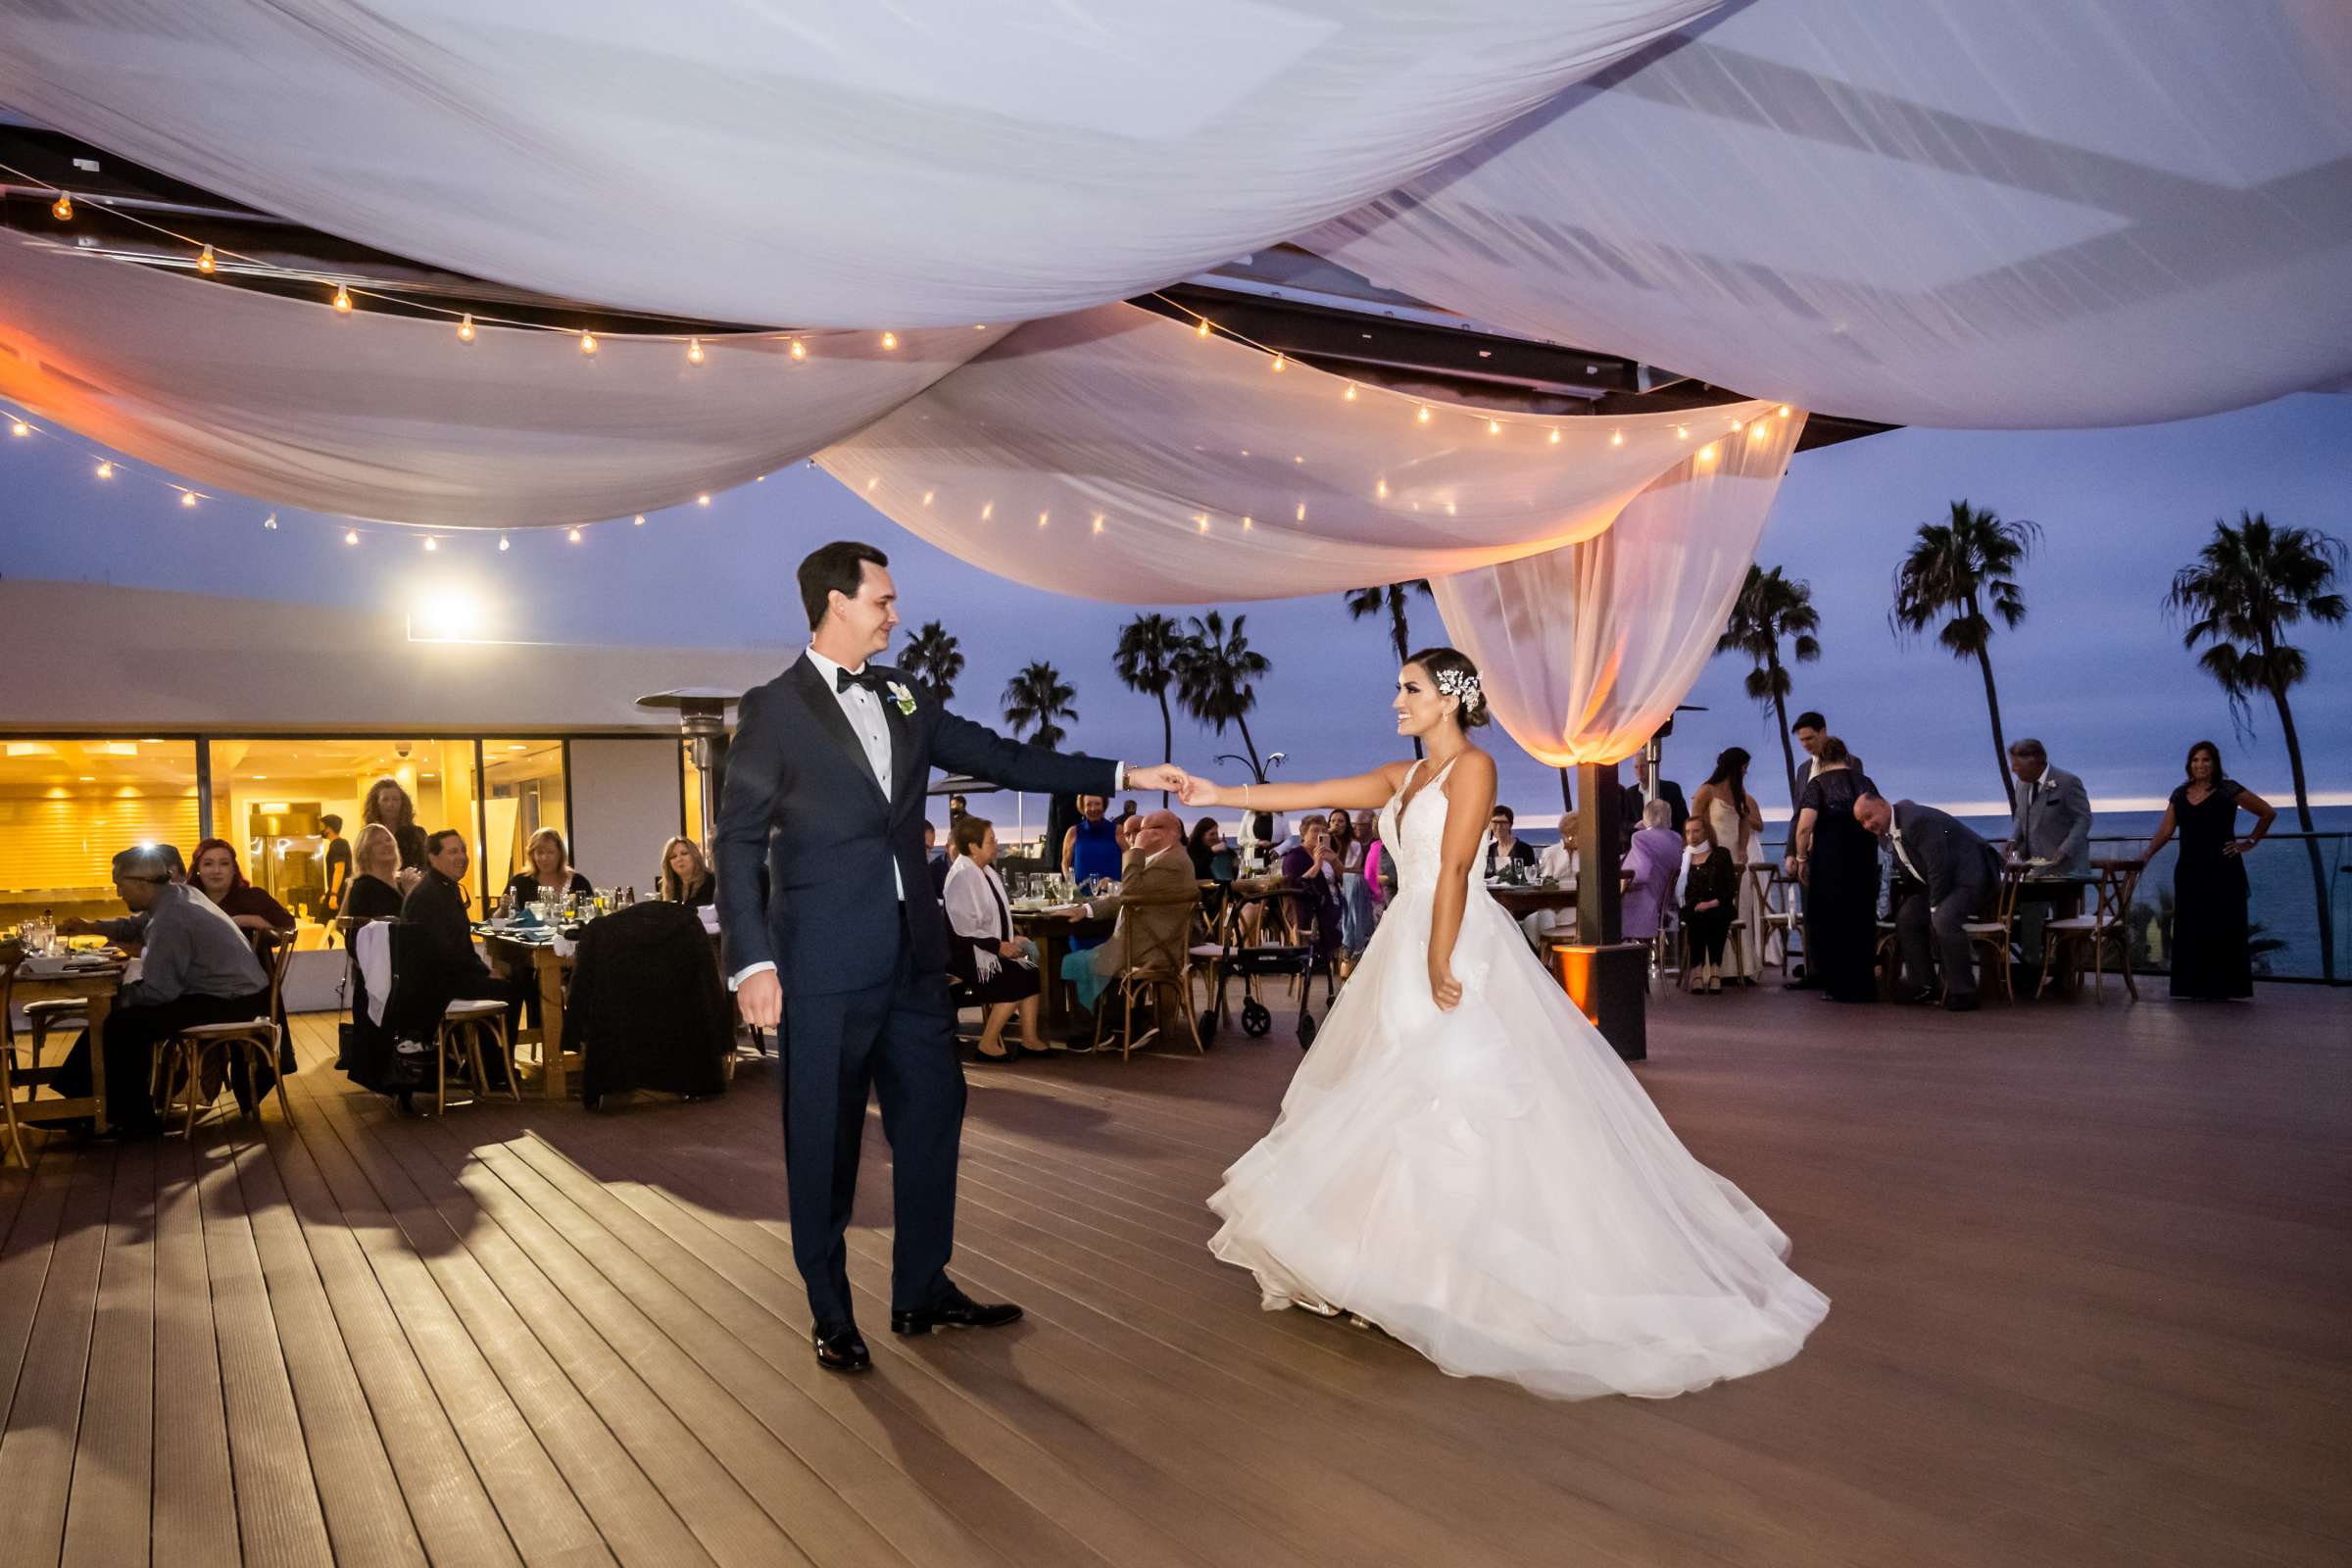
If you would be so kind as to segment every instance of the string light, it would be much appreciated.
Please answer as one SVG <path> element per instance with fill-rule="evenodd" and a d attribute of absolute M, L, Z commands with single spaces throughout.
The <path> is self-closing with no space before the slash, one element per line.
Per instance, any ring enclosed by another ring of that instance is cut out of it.
<path fill-rule="evenodd" d="M 698 337 L 690 338 L 687 356 L 689 363 L 698 366 L 706 362 L 706 353 Z"/>
<path fill-rule="evenodd" d="M 217 270 L 217 265 L 214 247 L 208 243 L 202 247 L 196 262 L 196 267 L 199 272 L 209 276 Z"/>
<path fill-rule="evenodd" d="M 354 310 L 354 304 L 346 286 L 338 284 L 332 300 L 333 309 L 341 314 L 350 315 Z"/>
<path fill-rule="evenodd" d="M 1358 400 L 1358 391 L 1355 384 L 1349 383 L 1346 388 L 1343 395 L 1344 401 L 1352 402 Z"/>
<path fill-rule="evenodd" d="M 471 316 L 467 314 L 462 317 L 457 331 L 457 335 L 462 343 L 470 343 L 475 340 L 476 330 Z"/>
<path fill-rule="evenodd" d="M 422 542 L 422 547 L 427 553 L 437 552 L 438 548 L 437 539 L 433 536 L 427 535 Z"/>
<path fill-rule="evenodd" d="M 1622 447 L 1624 443 L 1624 434 L 1622 430 L 1617 430 L 1612 432 L 1610 443 L 1612 447 Z"/>
<path fill-rule="evenodd" d="M 498 544 L 498 550 L 502 553 L 508 552 L 511 547 L 511 542 L 508 536 L 502 532 Z"/>
<path fill-rule="evenodd" d="M 357 546 L 360 541 L 360 537 L 356 529 L 347 529 L 343 542 L 348 546 Z"/>
<path fill-rule="evenodd" d="M 1389 486 L 1385 478 L 1381 478 L 1376 484 L 1376 498 L 1386 500 L 1390 493 Z"/>
<path fill-rule="evenodd" d="M 59 221 L 72 221 L 74 216 L 74 210 L 70 193 L 61 190 L 51 209 L 53 215 Z"/>
<path fill-rule="evenodd" d="M 1766 434 L 1766 427 L 1759 421 L 1749 427 L 1748 433 L 1751 444 L 1764 438 Z"/>
<path fill-rule="evenodd" d="M 790 357 L 797 361 L 806 360 L 807 356 L 806 344 L 800 340 L 796 339 L 790 345 Z"/>
<path fill-rule="evenodd" d="M 1488 424 L 1488 431 L 1490 435 L 1498 435 L 1501 431 L 1501 427 L 1497 419 L 1490 417 Z"/>
<path fill-rule="evenodd" d="M 870 494 L 878 485 L 878 476 L 869 476 L 864 488 L 866 492 Z"/>
<path fill-rule="evenodd" d="M 180 494 L 180 504 L 183 509 L 193 508 L 197 505 L 198 499 L 195 492 L 188 490 L 182 490 Z"/>
<path fill-rule="evenodd" d="M 1303 522 L 1306 517 L 1306 505 L 1302 502 L 1296 507 L 1296 517 L 1298 521 Z"/>
<path fill-rule="evenodd" d="M 1245 531 L 1249 531 L 1253 529 L 1253 517 L 1246 514 L 1242 519 L 1242 526 Z"/>
<path fill-rule="evenodd" d="M 641 513 L 634 514 L 632 521 L 633 526 L 642 527 L 645 523 L 646 519 L 644 514 Z"/>
<path fill-rule="evenodd" d="M 103 480 L 112 478 L 115 473 L 115 466 L 109 461 L 100 461 L 95 469 L 97 477 Z"/>
<path fill-rule="evenodd" d="M 1678 439 L 1686 441 L 1690 438 L 1690 431 L 1688 425 L 1678 426 Z"/>
<path fill-rule="evenodd" d="M 1784 404 L 1778 408 L 1778 416 L 1784 418 L 1789 417 L 1791 411 L 1790 406 Z"/>
<path fill-rule="evenodd" d="M 1555 445 L 1559 444 L 1561 440 L 1561 430 L 1555 425 L 1548 433 L 1548 444 Z"/>
<path fill-rule="evenodd" d="M 708 492 L 698 494 L 697 505 L 707 508 L 711 505 L 711 497 Z"/>
<path fill-rule="evenodd" d="M 935 491 L 931 491 L 927 490 L 922 496 L 921 503 L 923 506 L 928 507 L 932 505 L 935 497 Z"/>
<path fill-rule="evenodd" d="M 1418 421 L 1424 423 L 1430 422 L 1432 416 L 1432 412 L 1428 405 L 1421 405 L 1418 409 L 1416 416 Z"/>
<path fill-rule="evenodd" d="M 1102 514 L 1099 514 L 1094 516 L 1092 524 L 1092 531 L 1098 535 L 1104 531 L 1105 519 Z"/>
<path fill-rule="evenodd" d="M 583 535 L 581 529 L 575 526 L 569 529 L 567 535 L 568 542 L 574 544 L 582 543 Z"/>
<path fill-rule="evenodd" d="M 1196 520 L 1199 531 L 1205 533 L 1209 528 L 1209 518 L 1206 514 L 1196 514 Z"/>
<path fill-rule="evenodd" d="M 599 351 L 599 344 L 594 332 L 584 331 L 580 335 L 579 348 L 582 356 L 593 356 Z"/>
<path fill-rule="evenodd" d="M 1280 353 L 1276 353 L 1271 362 L 1271 368 L 1274 372 L 1279 373 L 1285 369 L 1286 364 L 1286 357 Z"/>
<path fill-rule="evenodd" d="M 1050 513 L 1046 511 L 1041 511 L 1038 519 L 1038 527 L 1043 528 L 1048 526 L 1050 518 Z"/>
<path fill-rule="evenodd" d="M 1716 457 L 1718 449 L 1717 444 L 1711 442 L 1701 449 L 1699 456 L 1702 462 L 1712 463 Z"/>
<path fill-rule="evenodd" d="M 25 437 L 31 435 L 31 427 L 24 421 L 21 419 L 14 419 L 11 424 L 11 434 L 15 437 Z"/>
<path fill-rule="evenodd" d="M 895 351 L 900 345 L 894 332 L 886 331 L 882 335 L 882 347 L 887 351 Z"/>
<path fill-rule="evenodd" d="M 278 527 L 277 514 L 271 513 L 263 520 L 263 527 L 267 530 L 275 531 Z"/>
<path fill-rule="evenodd" d="M 1731 430 L 1736 433 L 1743 428 L 1743 421 L 1736 418 L 1731 423 Z"/>
<path fill-rule="evenodd" d="M 993 515 L 993 501 L 984 505 L 980 515 L 982 521 L 989 521 Z"/>
<path fill-rule="evenodd" d="M 1196 336 L 1206 340 L 1211 334 L 1211 324 L 1207 318 L 1203 317 L 1199 318 L 1196 328 Z M 70 212 L 60 216 L 70 217 Z"/>

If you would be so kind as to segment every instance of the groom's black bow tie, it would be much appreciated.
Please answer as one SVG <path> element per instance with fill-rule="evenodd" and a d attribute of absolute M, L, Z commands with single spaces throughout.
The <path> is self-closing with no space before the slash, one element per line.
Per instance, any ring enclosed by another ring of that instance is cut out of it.
<path fill-rule="evenodd" d="M 869 667 L 863 671 L 854 672 L 846 668 L 837 669 L 836 686 L 837 693 L 847 692 L 852 686 L 862 686 L 879 697 L 885 692 L 885 681 Z"/>

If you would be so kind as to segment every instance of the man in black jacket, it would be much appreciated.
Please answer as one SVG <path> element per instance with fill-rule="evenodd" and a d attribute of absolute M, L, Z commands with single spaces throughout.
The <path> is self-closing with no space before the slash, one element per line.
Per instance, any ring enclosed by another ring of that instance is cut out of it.
<path fill-rule="evenodd" d="M 1170 766 L 1138 769 L 1009 741 L 954 714 L 902 671 L 874 664 L 899 621 L 887 558 L 872 546 L 841 541 L 804 560 L 797 575 L 812 637 L 807 655 L 741 700 L 717 826 L 717 877 L 724 964 L 746 1023 L 782 1030 L 785 1147 L 793 1251 L 808 1293 L 818 1364 L 831 1372 L 863 1372 L 871 1362 L 853 1316 L 845 1243 L 869 1095 L 877 1092 L 896 1170 L 892 1331 L 902 1334 L 1008 1324 L 1020 1309 L 972 1301 L 949 1278 L 963 1092 L 947 983 L 948 927 L 922 853 L 924 788 L 934 763 L 1021 790 L 1057 796 L 1180 788 L 1186 775 Z"/>
<path fill-rule="evenodd" d="M 1889 840 L 1895 855 L 1894 917 L 1906 974 L 1905 995 L 1913 1002 L 1934 1001 L 1938 964 L 1944 981 L 1947 1010 L 1975 1010 L 1980 1001 L 1967 923 L 1982 918 L 1999 889 L 2000 858 L 1989 844 L 1947 813 L 1907 800 L 1891 803 L 1867 793 L 1858 798 L 1852 811 L 1857 824 Z"/>
<path fill-rule="evenodd" d="M 490 969 L 474 949 L 464 883 L 469 867 L 469 853 L 461 832 L 444 828 L 426 839 L 426 865 L 403 905 L 402 917 L 426 932 L 432 962 L 451 981 L 451 998 L 504 1000 L 508 1004 L 507 1028 L 511 1047 L 519 1028 L 525 996 L 534 984 L 530 976 L 504 976 Z M 503 1073 L 505 1063 L 490 1061 L 486 1053 L 485 1067 L 495 1077 Z"/>

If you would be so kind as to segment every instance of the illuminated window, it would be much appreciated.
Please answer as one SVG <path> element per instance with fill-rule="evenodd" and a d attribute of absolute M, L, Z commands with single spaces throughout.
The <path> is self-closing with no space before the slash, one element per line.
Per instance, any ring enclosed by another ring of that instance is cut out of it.
<path fill-rule="evenodd" d="M 560 740 L 540 738 L 483 741 L 487 849 L 482 858 L 493 873 L 489 885 L 494 898 L 514 874 L 527 868 L 526 847 L 531 834 L 546 826 L 564 834 L 567 851 L 571 851 L 564 747 Z"/>

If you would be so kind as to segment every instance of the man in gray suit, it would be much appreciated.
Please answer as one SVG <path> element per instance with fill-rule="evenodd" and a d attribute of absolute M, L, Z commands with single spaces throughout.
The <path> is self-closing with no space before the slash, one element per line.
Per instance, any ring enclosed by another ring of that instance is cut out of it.
<path fill-rule="evenodd" d="M 2022 956 L 2030 964 L 2038 962 L 2042 955 L 2045 928 L 2061 900 L 2071 906 L 2079 901 L 2079 883 L 2090 874 L 2088 844 L 2092 814 L 2085 788 L 2078 776 L 2050 765 L 2042 742 L 2027 737 L 2008 746 L 2009 764 L 2020 785 L 2013 826 L 2006 848 L 2008 857 L 2029 866 L 2017 906 L 2017 934 Z"/>
<path fill-rule="evenodd" d="M 2000 883 L 2000 858 L 1990 845 L 1948 813 L 1905 800 L 1889 804 L 1881 797 L 1865 794 L 1853 806 L 1854 820 L 1866 829 L 1889 840 L 1895 856 L 1894 917 L 1905 969 L 1904 997 L 1913 1002 L 1934 1001 L 1938 967 L 1945 985 L 1945 1008 L 1956 1011 L 1974 1010 L 1981 1004 L 1966 923 L 1980 918 L 1993 900 Z"/>

